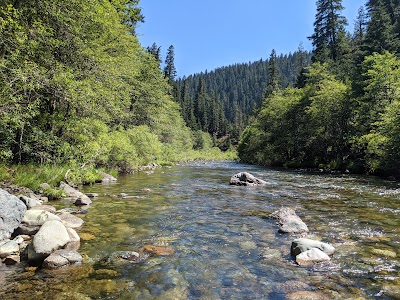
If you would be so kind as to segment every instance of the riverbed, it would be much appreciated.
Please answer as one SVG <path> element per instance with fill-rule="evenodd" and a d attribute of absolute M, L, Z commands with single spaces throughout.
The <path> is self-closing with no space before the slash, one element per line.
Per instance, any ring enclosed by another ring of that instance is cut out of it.
<path fill-rule="evenodd" d="M 400 183 L 371 177 L 345 174 L 320 174 L 297 171 L 274 170 L 231 162 L 197 162 L 121 176 L 115 184 L 85 186 L 82 191 L 99 193 L 86 214 L 78 215 L 86 221 L 79 233 L 85 237 L 79 250 L 85 260 L 84 265 L 53 273 L 29 269 L 25 264 L 13 269 L 2 266 L 1 271 L 7 277 L 0 294 L 2 299 L 94 299 L 288 299 L 299 292 L 327 299 L 400 299 Z M 281 234 L 274 220 L 268 219 L 268 215 L 282 207 L 293 207 L 309 228 L 308 238 L 321 240 L 334 246 L 336 250 L 330 262 L 307 267 L 299 267 L 290 255 L 290 243 L 297 236 Z M 173 255 L 151 257 L 138 263 L 111 265 L 105 264 L 103 259 L 115 251 L 136 251 L 145 245 L 168 246 L 174 250 Z M 245 170 L 268 182 L 266 186 L 248 187 L 229 186 L 230 176 Z M 60 201 L 52 204 L 60 208 L 71 204 Z M 122 193 L 126 194 L 124 198 L 117 196 Z"/>

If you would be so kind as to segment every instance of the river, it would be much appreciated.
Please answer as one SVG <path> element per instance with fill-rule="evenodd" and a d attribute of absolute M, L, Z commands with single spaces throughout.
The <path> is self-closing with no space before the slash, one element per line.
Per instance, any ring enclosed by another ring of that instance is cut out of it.
<path fill-rule="evenodd" d="M 1 296 L 5 299 L 115 299 L 295 299 L 296 291 L 307 291 L 317 299 L 400 299 L 400 183 L 365 176 L 324 174 L 289 171 L 282 171 L 230 162 L 202 162 L 184 164 L 119 177 L 117 184 L 85 186 L 83 192 L 95 192 L 100 194 L 82 218 L 86 221 L 79 232 L 91 237 L 82 242 L 79 251 L 85 258 L 84 266 L 61 271 L 57 274 L 40 271 L 32 272 L 29 268 L 21 267 L 19 272 L 10 274 Z M 333 245 L 336 249 L 331 261 L 308 267 L 299 267 L 290 256 L 290 243 L 296 236 L 281 234 L 274 220 L 268 219 L 267 215 L 282 207 L 293 207 L 310 229 L 309 238 L 318 239 Z M 172 256 L 155 256 L 136 264 L 110 265 L 103 263 L 103 258 L 115 251 L 136 251 L 144 245 L 168 246 L 175 250 Z M 247 171 L 269 183 L 265 186 L 251 187 L 229 186 L 230 177 L 239 171 Z M 127 198 L 116 197 L 120 192 L 132 196 Z M 59 201 L 56 206 L 61 207 L 69 204 Z"/>

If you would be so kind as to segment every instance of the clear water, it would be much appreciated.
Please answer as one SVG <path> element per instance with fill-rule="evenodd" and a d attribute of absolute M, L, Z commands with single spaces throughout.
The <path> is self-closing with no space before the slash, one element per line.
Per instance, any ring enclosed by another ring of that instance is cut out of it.
<path fill-rule="evenodd" d="M 84 217 L 85 223 L 80 232 L 91 234 L 96 238 L 83 242 L 79 251 L 86 259 L 82 267 L 62 270 L 57 272 L 31 271 L 20 266 L 18 272 L 7 267 L 1 268 L 8 276 L 0 295 L 3 299 L 32 299 L 39 296 L 43 299 L 295 299 L 292 293 L 296 291 L 307 291 L 319 299 L 400 299 L 400 184 L 375 178 L 349 175 L 326 175 L 273 170 L 230 162 L 208 162 L 187 164 L 120 177 L 117 183 L 109 185 L 95 185 L 84 188 L 85 192 L 95 192 L 100 194 Z M 269 213 L 286 206 L 293 207 L 310 229 L 309 237 L 327 242 L 335 246 L 336 251 L 329 263 L 318 264 L 312 267 L 298 267 L 289 254 L 291 241 L 297 236 L 280 234 L 274 221 L 266 218 Z M 108 265 L 102 262 L 103 258 L 115 251 L 135 251 L 147 244 L 173 247 L 175 251 L 172 256 L 152 257 L 138 264 Z M 247 171 L 269 182 L 268 186 L 250 187 L 229 186 L 230 177 L 239 171 Z M 116 197 L 121 192 L 135 197 L 123 199 Z M 56 203 L 60 207 L 66 203 Z"/>

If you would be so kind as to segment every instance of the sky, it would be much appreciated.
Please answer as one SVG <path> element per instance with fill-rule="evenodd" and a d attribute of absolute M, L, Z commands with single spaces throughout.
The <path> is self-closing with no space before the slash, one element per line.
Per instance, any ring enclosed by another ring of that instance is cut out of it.
<path fill-rule="evenodd" d="M 313 33 L 313 26 L 316 10 L 315 0 L 183 0 L 141 0 L 139 5 L 145 18 L 145 22 L 138 25 L 137 32 L 142 47 L 150 46 L 154 43 L 161 47 L 162 58 L 164 62 L 168 46 L 173 45 L 175 50 L 174 61 L 178 76 L 181 77 L 237 63 L 246 63 L 268 58 L 273 48 L 278 55 L 296 51 L 301 43 L 306 50 L 312 50 L 311 42 L 306 38 Z M 366 0 L 342 0 L 344 8 L 343 14 L 349 23 L 348 30 L 352 31 L 359 7 L 365 4 Z"/>

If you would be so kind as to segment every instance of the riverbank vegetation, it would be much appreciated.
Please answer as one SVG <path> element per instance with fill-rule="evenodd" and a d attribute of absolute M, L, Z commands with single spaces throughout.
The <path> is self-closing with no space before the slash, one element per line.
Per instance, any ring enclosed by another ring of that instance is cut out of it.
<path fill-rule="evenodd" d="M 5 0 L 0 3 L 0 163 L 18 172 L 23 164 L 27 166 L 23 171 L 28 173 L 32 170 L 43 172 L 50 166 L 59 166 L 59 170 L 72 169 L 91 173 L 92 168 L 112 169 L 121 172 L 130 172 L 142 165 L 212 157 L 223 157 L 221 152 L 206 143 L 212 138 L 200 136 L 187 127 L 180 113 L 179 104 L 173 101 L 173 89 L 167 75 L 160 68 L 159 63 L 150 52 L 139 44 L 135 31 L 137 24 L 144 20 L 137 0 L 87 1 L 74 0 L 66 1 L 17 1 Z M 2 178 L 12 177 L 18 182 L 18 177 L 3 171 Z"/>
<path fill-rule="evenodd" d="M 239 156 L 242 161 L 256 164 L 276 166 L 317 168 L 375 174 L 400 178 L 400 32 L 398 11 L 400 7 L 400 1 L 367 1 L 365 8 L 361 6 L 352 35 L 344 29 L 348 21 L 341 15 L 343 8 L 340 0 L 318 0 L 313 35 L 309 38 L 314 46 L 311 66 L 301 69 L 296 86 L 283 89 L 275 83 L 279 81 L 278 70 L 274 53 L 271 54 L 269 70 L 270 75 L 267 90 L 258 113 L 249 126 L 242 133 L 239 145 Z"/>

